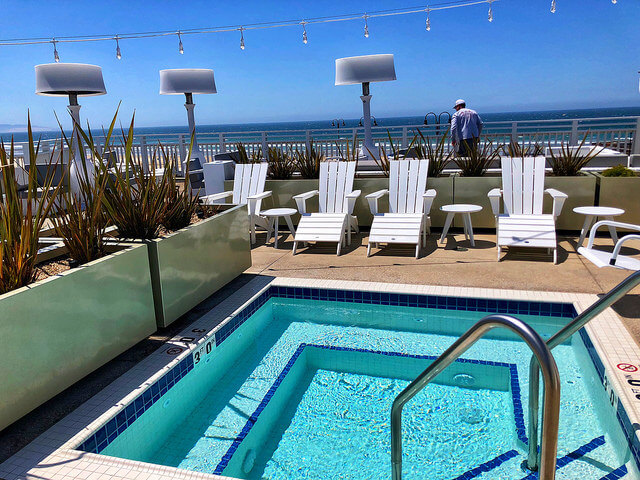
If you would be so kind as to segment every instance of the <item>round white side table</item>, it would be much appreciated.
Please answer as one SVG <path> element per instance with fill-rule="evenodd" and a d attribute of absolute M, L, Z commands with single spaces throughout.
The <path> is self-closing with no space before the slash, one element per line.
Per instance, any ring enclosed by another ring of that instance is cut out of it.
<path fill-rule="evenodd" d="M 471 246 L 475 246 L 471 218 L 470 214 L 481 211 L 482 207 L 478 205 L 468 204 L 453 204 L 449 205 L 440 206 L 440 210 L 447 213 L 447 215 L 442 234 L 440 238 L 440 243 L 444 242 L 453 219 L 456 213 L 461 214 L 463 220 L 465 237 L 469 239 Z"/>
<path fill-rule="evenodd" d="M 573 213 L 581 214 L 586 216 L 578 242 L 578 247 L 581 247 L 591 227 L 596 221 L 598 217 L 612 221 L 614 216 L 618 216 L 624 214 L 625 210 L 619 208 L 599 206 L 584 206 L 582 207 L 577 207 L 573 209 Z M 617 233 L 614 226 L 609 226 L 609 231 L 614 244 L 618 241 Z"/>
<path fill-rule="evenodd" d="M 273 208 L 260 212 L 260 215 L 267 217 L 268 221 L 268 226 L 266 243 L 268 243 L 273 231 L 274 234 L 274 247 L 278 248 L 278 234 L 279 218 L 283 216 L 292 235 L 295 235 L 295 231 L 291 219 L 291 215 L 297 214 L 297 210 L 292 208 Z"/>

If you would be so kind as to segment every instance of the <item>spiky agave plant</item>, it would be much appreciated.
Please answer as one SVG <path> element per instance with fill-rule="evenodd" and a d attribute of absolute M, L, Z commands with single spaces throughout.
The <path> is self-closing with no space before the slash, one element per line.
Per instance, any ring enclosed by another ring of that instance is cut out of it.
<path fill-rule="evenodd" d="M 169 187 L 169 169 L 165 168 L 160 174 L 156 169 L 158 149 L 153 152 L 150 167 L 147 172 L 141 161 L 134 158 L 133 153 L 133 144 L 134 114 L 127 133 L 122 132 L 124 152 L 124 160 L 121 165 L 113 170 L 108 181 L 103 203 L 108 216 L 117 227 L 120 238 L 143 239 L 151 239 L 156 238 L 165 215 L 167 191 Z"/>
<path fill-rule="evenodd" d="M 106 254 L 106 245 L 105 236 L 109 221 L 103 204 L 109 178 L 107 169 L 101 166 L 108 164 L 102 153 L 108 151 L 117 116 L 117 110 L 105 135 L 104 150 L 98 147 L 88 125 L 86 131 L 77 125 L 75 133 L 68 139 L 61 126 L 62 138 L 70 154 L 66 172 L 67 179 L 71 176 L 71 163 L 75 161 L 80 168 L 76 170 L 76 191 L 69 189 L 62 191 L 58 196 L 55 209 L 56 214 L 52 219 L 56 234 L 61 237 L 74 263 L 80 265 L 98 259 Z M 87 162 L 94 162 L 95 174 L 87 169 Z M 91 153 L 91 159 L 86 156 L 87 148 Z M 81 142 L 81 148 L 76 148 L 75 142 Z M 79 152 L 80 158 L 76 159 L 75 155 Z"/>
<path fill-rule="evenodd" d="M 560 146 L 560 150 L 556 155 L 549 142 L 550 157 L 549 161 L 553 174 L 557 176 L 575 176 L 579 174 L 580 170 L 588 164 L 598 153 L 598 146 L 594 146 L 585 154 L 581 153 L 583 147 L 590 132 L 587 132 L 583 138 L 580 144 L 576 147 L 568 145 L 562 142 Z"/>
<path fill-rule="evenodd" d="M 49 162 L 44 177 L 38 185 L 38 174 L 35 163 L 40 147 L 40 141 L 34 142 L 30 118 L 28 116 L 28 143 L 29 157 L 34 161 L 27 174 L 27 187 L 25 192 L 19 191 L 16 173 L 20 173 L 12 137 L 8 152 L 3 142 L 0 140 L 0 166 L 2 170 L 0 181 L 0 294 L 28 285 L 34 280 L 40 234 L 62 184 L 54 184 L 53 154 Z"/>
<path fill-rule="evenodd" d="M 302 178 L 307 179 L 319 179 L 320 164 L 325 158 L 324 154 L 315 148 L 311 143 L 310 148 L 306 148 L 303 152 L 297 149 L 293 152 L 294 161 Z"/>
<path fill-rule="evenodd" d="M 387 154 L 386 149 L 381 147 L 379 150 L 379 154 L 374 153 L 366 146 L 367 150 L 385 176 L 389 177 L 390 165 L 390 161 L 395 160 L 399 160 L 402 158 L 406 158 L 409 152 L 414 152 L 418 155 L 420 154 L 416 151 L 414 145 L 417 139 L 415 135 L 408 147 L 403 154 L 398 146 L 394 143 L 389 131 L 387 130 L 388 139 L 391 152 L 391 155 Z"/>
<path fill-rule="evenodd" d="M 182 188 L 178 185 L 175 168 L 180 160 L 174 155 L 168 155 L 164 148 L 160 147 L 164 160 L 168 189 L 167 187 L 164 209 L 164 217 L 162 220 L 162 225 L 169 230 L 178 230 L 189 225 L 193 216 L 198 208 L 199 196 L 199 192 L 192 192 L 185 184 Z M 188 164 L 185 178 L 189 179 Z M 193 143 L 193 137 L 192 139 L 190 149 L 191 150 Z"/>
<path fill-rule="evenodd" d="M 441 136 L 440 140 L 433 146 L 429 137 L 425 137 L 418 128 L 419 140 L 416 137 L 416 144 L 414 147 L 418 158 L 424 158 L 429 159 L 428 177 L 433 178 L 440 176 L 444 170 L 452 160 L 453 152 L 446 149 L 446 146 L 449 130 Z"/>
<path fill-rule="evenodd" d="M 268 151 L 268 174 L 270 179 L 281 180 L 290 179 L 293 175 L 295 173 L 296 165 L 290 153 L 277 148 L 270 147 Z"/>
<path fill-rule="evenodd" d="M 251 154 L 248 153 L 245 145 L 238 141 L 235 145 L 238 152 L 238 158 L 237 163 L 245 164 L 252 163 L 256 163 L 261 161 L 261 147 L 256 150 L 252 151 Z"/>
<path fill-rule="evenodd" d="M 345 140 L 345 149 L 343 150 L 341 145 L 337 140 L 335 143 L 338 153 L 338 155 L 341 161 L 352 161 L 357 162 L 358 158 L 357 144 L 358 142 L 357 133 L 354 133 L 353 140 L 352 138 L 351 147 L 349 140 Z"/>
<path fill-rule="evenodd" d="M 521 144 L 512 140 L 510 143 L 502 147 L 502 151 L 506 156 L 513 157 L 519 157 L 538 156 L 543 154 L 543 150 L 542 146 L 538 143 L 530 144 L 525 146 L 524 140 L 522 144 Z"/>
<path fill-rule="evenodd" d="M 485 142 L 479 142 L 467 152 L 467 156 L 463 157 L 455 157 L 454 161 L 460 170 L 460 175 L 466 177 L 474 177 L 483 176 L 494 162 L 499 159 L 499 153 L 502 148 L 501 144 L 494 148 L 492 141 L 485 137 Z"/>

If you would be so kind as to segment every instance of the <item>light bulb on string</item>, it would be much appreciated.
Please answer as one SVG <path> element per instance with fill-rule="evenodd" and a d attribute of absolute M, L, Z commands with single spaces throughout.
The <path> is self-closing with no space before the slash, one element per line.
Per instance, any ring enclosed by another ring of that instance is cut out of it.
<path fill-rule="evenodd" d="M 556 0 L 552 0 L 551 4 L 551 8 L 550 9 L 551 13 L 556 13 Z"/>
<path fill-rule="evenodd" d="M 430 8 L 427 8 L 427 13 L 426 26 L 426 30 L 429 31 L 431 30 L 430 13 Z"/>
<path fill-rule="evenodd" d="M 493 17 L 492 4 L 492 0 L 489 0 L 488 20 L 490 23 L 493 22 Z"/>
<path fill-rule="evenodd" d="M 365 38 L 369 38 L 368 21 L 367 19 L 368 17 L 366 13 L 364 16 L 365 23 L 364 32 L 364 36 Z"/>
<path fill-rule="evenodd" d="M 243 32 L 244 28 L 242 27 L 240 27 L 241 36 L 240 45 L 241 50 L 243 50 L 245 49 L 245 45 L 244 41 Z"/>
<path fill-rule="evenodd" d="M 613 2 L 611 3 L 615 5 L 616 3 L 617 5 L 617 0 L 610 0 Z"/>
<path fill-rule="evenodd" d="M 182 41 L 181 36 L 181 32 L 179 32 L 177 33 L 179 40 L 179 52 L 180 54 L 184 54 L 183 42 Z"/>
<path fill-rule="evenodd" d="M 56 46 L 57 42 L 55 38 L 52 39 L 54 57 L 54 61 L 57 63 L 61 62 L 60 61 L 60 58 Z"/>
<path fill-rule="evenodd" d="M 121 51 L 119 44 L 119 38 L 117 34 L 115 38 L 116 42 L 116 57 L 119 61 L 122 58 Z"/>
<path fill-rule="evenodd" d="M 305 45 L 308 43 L 308 39 L 306 29 L 306 21 L 302 21 L 304 22 L 301 22 L 303 27 L 303 33 L 302 40 Z"/>

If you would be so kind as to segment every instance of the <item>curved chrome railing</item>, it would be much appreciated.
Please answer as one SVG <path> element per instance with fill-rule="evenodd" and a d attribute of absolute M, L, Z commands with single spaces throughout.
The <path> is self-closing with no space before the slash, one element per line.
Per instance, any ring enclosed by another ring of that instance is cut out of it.
<path fill-rule="evenodd" d="M 535 330 L 519 319 L 505 315 L 490 315 L 479 321 L 465 333 L 395 398 L 391 412 L 391 442 L 392 480 L 402 480 L 402 410 L 405 404 L 424 388 L 446 368 L 490 330 L 497 328 L 505 328 L 519 335 L 530 347 L 541 367 L 545 386 L 544 391 L 545 398 L 543 416 L 543 440 L 541 448 L 541 461 L 540 480 L 553 480 L 555 476 L 560 402 L 560 383 L 558 369 L 549 348 Z"/>
<path fill-rule="evenodd" d="M 587 323 L 626 294 L 640 283 L 640 270 L 632 274 L 584 311 L 549 339 L 546 343 L 550 350 L 561 344 L 568 339 Z M 532 357 L 530 363 L 529 390 L 529 423 L 530 427 L 529 438 L 529 454 L 527 464 L 529 469 L 536 470 L 538 466 L 537 444 L 538 434 L 539 402 L 539 370 L 536 358 Z M 546 398 L 546 394 L 543 403 L 543 419 L 544 417 Z"/>

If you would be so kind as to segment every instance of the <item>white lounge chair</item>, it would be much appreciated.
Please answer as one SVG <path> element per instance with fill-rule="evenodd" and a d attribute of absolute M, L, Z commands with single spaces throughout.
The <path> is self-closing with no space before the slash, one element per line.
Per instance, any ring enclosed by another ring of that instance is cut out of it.
<path fill-rule="evenodd" d="M 597 229 L 603 226 L 626 229 L 640 232 L 640 225 L 631 224 L 607 220 L 603 220 L 594 224 L 591 230 L 587 246 L 578 248 L 578 252 L 598 267 L 603 267 L 610 266 L 622 269 L 633 270 L 640 270 L 640 260 L 629 256 L 620 255 L 620 251 L 624 243 L 630 240 L 640 240 L 640 235 L 636 234 L 629 234 L 619 239 L 615 244 L 613 251 L 609 252 L 593 248 L 593 245 Z"/>
<path fill-rule="evenodd" d="M 519 158 L 501 157 L 502 175 L 502 189 L 493 189 L 488 194 L 496 221 L 498 260 L 500 260 L 502 247 L 531 247 L 553 249 L 553 262 L 557 264 L 557 244 L 555 222 L 562 210 L 567 195 L 555 189 L 544 189 L 545 169 L 545 156 Z M 543 214 L 543 196 L 545 192 L 553 198 L 553 209 L 552 214 Z M 500 213 L 500 200 L 502 196 L 504 207 L 504 213 Z"/>
<path fill-rule="evenodd" d="M 352 191 L 355 172 L 356 162 L 339 162 L 324 162 L 320 163 L 319 189 L 294 196 L 298 210 L 302 216 L 299 223 L 294 237 L 293 254 L 296 254 L 298 242 L 337 242 L 337 255 L 340 255 L 342 245 L 346 243 L 351 244 L 351 230 L 359 232 L 357 219 L 353 214 L 356 200 L 362 192 L 358 191 Z M 307 211 L 306 201 L 317 194 L 319 198 L 319 213 L 311 213 Z"/>
<path fill-rule="evenodd" d="M 222 192 L 201 197 L 201 202 L 206 205 L 221 205 L 226 203 L 220 201 L 226 198 L 232 197 L 231 203 L 237 205 L 246 204 L 248 208 L 250 227 L 251 243 L 256 243 L 256 225 L 267 230 L 268 228 L 268 223 L 266 218 L 260 215 L 262 200 L 272 195 L 272 191 L 264 191 L 268 165 L 265 161 L 260 163 L 242 164 L 237 164 L 235 167 L 233 191 Z"/>
<path fill-rule="evenodd" d="M 419 256 L 420 244 L 426 245 L 426 236 L 430 231 L 431 222 L 429 215 L 432 203 L 437 194 L 434 189 L 426 190 L 429 160 L 414 160 L 407 160 L 391 161 L 389 171 L 389 189 L 381 190 L 366 196 L 373 218 L 366 255 L 370 256 L 372 243 L 377 247 L 379 243 L 416 244 L 415 257 Z M 378 206 L 378 199 L 389 194 L 389 213 L 380 213 Z"/>

